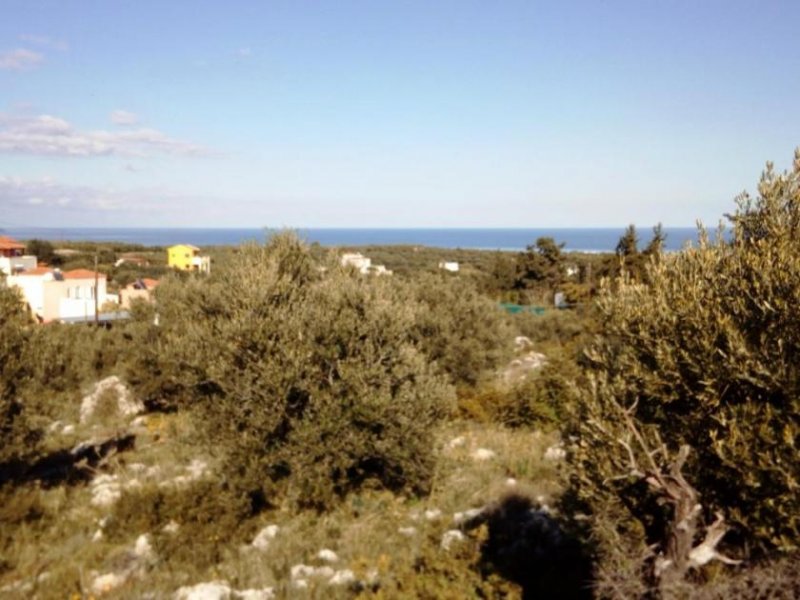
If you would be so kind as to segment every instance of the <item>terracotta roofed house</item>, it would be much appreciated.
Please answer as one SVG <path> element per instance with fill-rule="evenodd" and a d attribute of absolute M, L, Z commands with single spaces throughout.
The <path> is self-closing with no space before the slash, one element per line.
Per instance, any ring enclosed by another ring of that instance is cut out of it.
<path fill-rule="evenodd" d="M 132 302 L 136 299 L 141 299 L 145 301 L 151 301 L 153 292 L 160 282 L 157 280 L 149 278 L 141 278 L 129 284 L 124 288 L 120 290 L 120 300 L 121 308 L 125 310 L 129 309 Z"/>
<path fill-rule="evenodd" d="M 13 239 L 7 236 L 0 236 L 0 272 L 10 275 L 15 272 L 36 268 L 37 264 L 37 260 L 36 256 L 24 255 L 25 246 Z"/>
<path fill-rule="evenodd" d="M 85 269 L 78 269 L 64 272 L 43 267 L 36 268 L 10 275 L 7 281 L 8 285 L 18 287 L 21 291 L 32 312 L 43 322 L 67 318 L 93 318 L 95 313 L 95 304 L 100 307 L 106 300 L 106 275 Z"/>
<path fill-rule="evenodd" d="M 15 257 L 24 255 L 25 245 L 18 242 L 7 236 L 0 236 L 0 256 L 7 257 Z"/>

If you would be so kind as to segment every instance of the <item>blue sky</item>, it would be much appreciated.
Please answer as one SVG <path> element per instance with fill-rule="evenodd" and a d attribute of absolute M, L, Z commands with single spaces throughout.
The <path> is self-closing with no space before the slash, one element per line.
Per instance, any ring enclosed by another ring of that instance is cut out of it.
<path fill-rule="evenodd" d="M 579 227 L 664 224 L 690 227 L 698 218 L 712 225 L 733 208 L 733 198 L 745 188 L 752 191 L 767 159 L 786 169 L 800 140 L 800 49 L 796 33 L 799 2 L 710 1 L 494 2 L 479 1 L 251 2 L 4 0 L 0 16 L 0 226 L 441 227 Z"/>

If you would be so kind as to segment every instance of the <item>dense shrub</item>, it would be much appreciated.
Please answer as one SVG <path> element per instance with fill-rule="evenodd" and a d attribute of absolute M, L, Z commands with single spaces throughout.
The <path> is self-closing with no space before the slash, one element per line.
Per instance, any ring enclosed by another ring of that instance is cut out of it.
<path fill-rule="evenodd" d="M 168 556 L 171 563 L 185 568 L 202 569 L 217 563 L 223 558 L 227 546 L 235 541 L 244 542 L 248 535 L 252 538 L 252 526 L 248 530 L 248 519 L 254 514 L 254 508 L 249 498 L 218 483 L 209 481 L 199 481 L 186 488 L 152 485 L 138 488 L 124 495 L 116 506 L 105 530 L 106 535 L 114 542 L 125 543 L 142 532 L 152 532 L 154 548 L 160 556 Z M 175 533 L 164 532 L 164 527 L 172 522 L 181 524 Z"/>
<path fill-rule="evenodd" d="M 570 404 L 575 402 L 576 394 L 573 383 L 580 373 L 577 363 L 570 358 L 555 354 L 548 357 L 548 362 L 537 370 L 530 373 L 523 379 L 510 385 L 506 385 L 499 382 L 488 383 L 478 387 L 460 390 L 458 404 L 461 416 L 481 422 L 492 422 L 515 428 L 524 427 L 543 429 L 554 429 L 561 423 Z"/>
<path fill-rule="evenodd" d="M 6 288 L 0 281 L 0 463 L 31 451 L 31 445 L 36 437 L 23 411 L 21 392 L 30 374 L 27 360 L 31 323 L 20 296 L 16 290 Z"/>
<path fill-rule="evenodd" d="M 511 358 L 513 334 L 497 304 L 479 292 L 473 282 L 440 274 L 422 275 L 410 282 L 397 282 L 401 295 L 411 295 L 407 302 L 423 305 L 416 314 L 411 332 L 414 338 L 431 360 L 436 361 L 456 385 L 473 385 Z"/>
<path fill-rule="evenodd" d="M 203 284 L 166 285 L 159 292 L 159 328 L 164 327 L 163 351 L 175 365 L 170 369 L 185 400 L 195 404 L 210 444 L 225 455 L 228 477 L 250 490 L 260 489 L 271 503 L 282 497 L 295 504 L 321 507 L 370 480 L 392 489 L 426 490 L 433 470 L 433 426 L 449 409 L 452 390 L 426 359 L 411 336 L 419 307 L 404 302 L 390 281 L 356 275 L 331 264 L 323 272 L 312 262 L 308 249 L 291 236 L 278 235 L 265 246 L 244 246 L 226 270 Z"/>
<path fill-rule="evenodd" d="M 621 541 L 644 554 L 647 543 L 663 540 L 668 505 L 658 505 L 643 477 L 635 476 L 635 464 L 658 466 L 668 459 L 662 451 L 646 456 L 644 448 L 660 449 L 662 440 L 672 452 L 683 443 L 694 448 L 683 472 L 699 492 L 708 519 L 711 509 L 722 509 L 735 530 L 730 542 L 747 540 L 758 551 L 797 551 L 800 538 L 800 462 L 796 459 L 800 435 L 800 280 L 800 153 L 796 155 L 793 171 L 778 176 L 769 165 L 761 180 L 758 198 L 740 197 L 730 240 L 709 241 L 703 231 L 698 247 L 649 263 L 646 285 L 624 279 L 604 289 L 599 302 L 603 332 L 588 354 L 591 384 L 582 394 L 582 402 L 569 433 L 577 436 L 573 451 L 580 494 L 596 511 L 603 510 L 614 525 L 604 535 L 607 550 Z M 630 444 L 632 428 L 641 440 Z"/>

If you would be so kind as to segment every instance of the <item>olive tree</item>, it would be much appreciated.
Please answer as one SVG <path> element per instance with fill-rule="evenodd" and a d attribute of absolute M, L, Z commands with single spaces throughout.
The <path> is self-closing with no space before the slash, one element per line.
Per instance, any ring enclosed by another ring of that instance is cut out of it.
<path fill-rule="evenodd" d="M 174 333 L 167 348 L 178 368 L 209 444 L 221 452 L 227 477 L 236 487 L 263 494 L 267 501 L 322 508 L 369 481 L 388 488 L 423 492 L 429 487 L 433 471 L 433 426 L 449 411 L 454 391 L 429 361 L 411 336 L 418 306 L 404 302 L 389 282 L 348 272 L 335 264 L 315 265 L 307 247 L 288 234 L 274 236 L 266 246 L 250 245 L 242 247 L 227 268 L 200 287 L 187 283 L 179 293 L 166 287 L 159 297 L 159 326 Z"/>
<path fill-rule="evenodd" d="M 711 557 L 726 531 L 733 529 L 732 541 L 742 553 L 745 540 L 755 553 L 796 552 L 800 543 L 800 461 L 796 460 L 800 437 L 800 209 L 800 151 L 791 170 L 778 175 L 770 163 L 762 176 L 757 197 L 739 196 L 729 239 L 720 233 L 713 241 L 701 228 L 698 246 L 648 263 L 645 284 L 625 277 L 604 287 L 598 302 L 602 332 L 586 354 L 588 383 L 583 390 L 570 427 L 576 486 L 582 499 L 598 512 L 612 513 L 617 526 L 606 531 L 606 551 L 625 538 L 643 551 L 655 548 L 650 560 L 658 577 L 664 573 L 664 558 L 684 561 L 683 576 L 692 565 L 688 555 L 704 542 Z M 683 497 L 667 488 L 682 479 Z M 675 538 L 683 535 L 683 548 L 675 555 Z"/>

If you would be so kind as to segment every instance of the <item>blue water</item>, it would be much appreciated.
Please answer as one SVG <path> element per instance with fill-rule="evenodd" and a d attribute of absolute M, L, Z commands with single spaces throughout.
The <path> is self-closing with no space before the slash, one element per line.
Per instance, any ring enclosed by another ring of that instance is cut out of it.
<path fill-rule="evenodd" d="M 551 237 L 564 244 L 567 251 L 603 252 L 613 251 L 625 227 L 615 228 L 460 229 L 356 229 L 296 229 L 297 233 L 308 242 L 317 242 L 324 246 L 413 245 L 449 248 L 504 250 L 522 250 L 540 237 Z M 54 241 L 112 241 L 151 246 L 164 246 L 180 243 L 187 243 L 199 246 L 222 245 L 237 245 L 246 241 L 263 241 L 268 233 L 265 229 L 163 228 L 7 228 L 1 232 L 19 240 L 38 238 Z M 696 242 L 698 231 L 694 228 L 666 228 L 666 250 L 678 250 L 688 242 Z M 641 248 L 651 239 L 651 230 L 638 230 Z"/>

